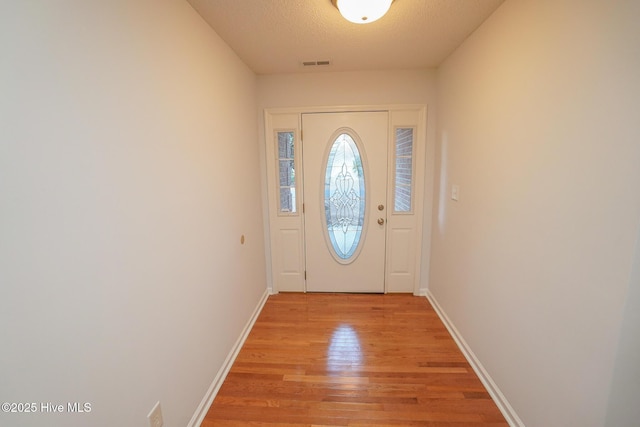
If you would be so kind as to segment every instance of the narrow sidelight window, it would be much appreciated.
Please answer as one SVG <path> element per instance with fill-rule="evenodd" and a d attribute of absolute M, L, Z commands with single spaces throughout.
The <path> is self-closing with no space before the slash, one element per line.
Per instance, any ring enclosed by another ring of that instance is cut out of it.
<path fill-rule="evenodd" d="M 280 201 L 278 210 L 282 213 L 296 213 L 296 196 L 295 173 L 295 156 L 294 154 L 295 140 L 293 131 L 277 132 L 278 153 L 279 173 L 279 197 Z"/>
<path fill-rule="evenodd" d="M 394 211 L 399 212 L 412 212 L 413 152 L 414 128 L 396 128 L 395 133 L 395 170 L 394 203 Z"/>

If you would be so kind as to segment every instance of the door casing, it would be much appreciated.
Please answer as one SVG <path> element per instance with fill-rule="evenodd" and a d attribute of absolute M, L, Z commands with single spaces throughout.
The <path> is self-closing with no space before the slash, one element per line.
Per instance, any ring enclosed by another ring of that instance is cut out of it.
<path fill-rule="evenodd" d="M 424 198 L 424 187 L 426 172 L 426 139 L 427 107 L 423 105 L 369 105 L 364 106 L 292 108 L 282 108 L 266 109 L 264 113 L 265 145 L 265 163 L 268 206 L 268 227 L 265 233 L 267 240 L 268 281 L 271 292 L 306 292 L 305 271 L 306 267 L 304 215 L 302 203 L 304 196 L 304 173 L 301 154 L 304 136 L 302 132 L 302 114 L 311 113 L 387 111 L 389 116 L 388 155 L 388 189 L 394 189 L 395 163 L 395 151 L 394 140 L 396 128 L 414 128 L 412 207 L 410 212 L 393 212 L 394 191 L 388 191 L 386 204 L 389 208 L 387 215 L 385 270 L 385 292 L 402 292 L 420 294 Z M 279 132 L 292 132 L 294 136 L 296 175 L 295 189 L 296 195 L 296 212 L 280 212 L 277 137 Z"/>

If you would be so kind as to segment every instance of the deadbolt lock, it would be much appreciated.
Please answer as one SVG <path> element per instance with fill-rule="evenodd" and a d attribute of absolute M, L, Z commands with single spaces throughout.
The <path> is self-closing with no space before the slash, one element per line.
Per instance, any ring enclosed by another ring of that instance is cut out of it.
<path fill-rule="evenodd" d="M 384 206 L 383 204 L 379 204 L 378 206 L 378 210 L 380 211 L 384 210 Z"/>

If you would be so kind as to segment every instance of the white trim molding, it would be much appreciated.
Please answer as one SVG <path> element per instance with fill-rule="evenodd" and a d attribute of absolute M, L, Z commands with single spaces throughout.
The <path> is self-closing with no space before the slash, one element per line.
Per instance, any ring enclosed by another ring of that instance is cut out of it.
<path fill-rule="evenodd" d="M 516 413 L 505 397 L 471 349 L 439 304 L 431 292 L 428 289 L 425 293 L 427 298 L 447 329 L 461 351 L 484 386 L 511 427 L 525 427 L 525 425 Z"/>
<path fill-rule="evenodd" d="M 432 147 L 428 146 L 428 104 L 369 104 L 363 105 L 269 108 L 264 109 L 264 150 L 263 179 L 266 189 L 268 223 L 265 229 L 265 241 L 267 242 L 268 282 L 271 292 L 307 292 L 306 217 L 302 203 L 305 198 L 304 191 L 305 172 L 301 155 L 303 150 L 303 138 L 302 119 L 305 114 L 388 112 L 387 157 L 387 186 L 389 190 L 385 203 L 388 207 L 386 213 L 385 292 L 418 293 L 422 285 L 419 279 L 428 273 L 423 258 L 428 259 L 428 253 L 424 254 L 424 248 L 429 249 L 430 227 L 423 227 L 430 222 L 430 217 L 425 218 L 425 212 L 430 212 L 432 202 L 431 189 L 425 195 L 425 188 L 432 188 L 433 174 Z M 389 207 L 394 206 L 395 170 L 395 130 L 401 128 L 413 128 L 412 165 L 412 209 L 407 212 L 397 212 Z M 279 133 L 294 133 L 294 161 L 296 165 L 296 185 L 295 190 L 297 205 L 295 211 L 281 212 L 280 199 L 278 141 Z"/>
<path fill-rule="evenodd" d="M 229 353 L 210 386 L 187 426 L 188 427 L 199 427 L 203 421 L 217 394 L 232 366 L 239 352 L 247 338 L 250 332 L 265 304 L 270 294 L 268 288 L 262 296 L 248 321 L 236 342 Z"/>

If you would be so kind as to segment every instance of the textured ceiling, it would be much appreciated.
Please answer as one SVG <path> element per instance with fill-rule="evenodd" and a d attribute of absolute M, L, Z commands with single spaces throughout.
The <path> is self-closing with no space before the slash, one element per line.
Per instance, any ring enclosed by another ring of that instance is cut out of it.
<path fill-rule="evenodd" d="M 505 0 L 395 0 L 388 14 L 378 21 L 365 25 L 353 24 L 343 19 L 330 0 L 187 0 L 254 72 L 259 74 L 290 73 L 305 71 L 334 71 L 388 69 L 411 69 L 436 67 L 476 29 Z M 302 61 L 330 60 L 331 64 L 327 66 L 302 67 Z"/>

